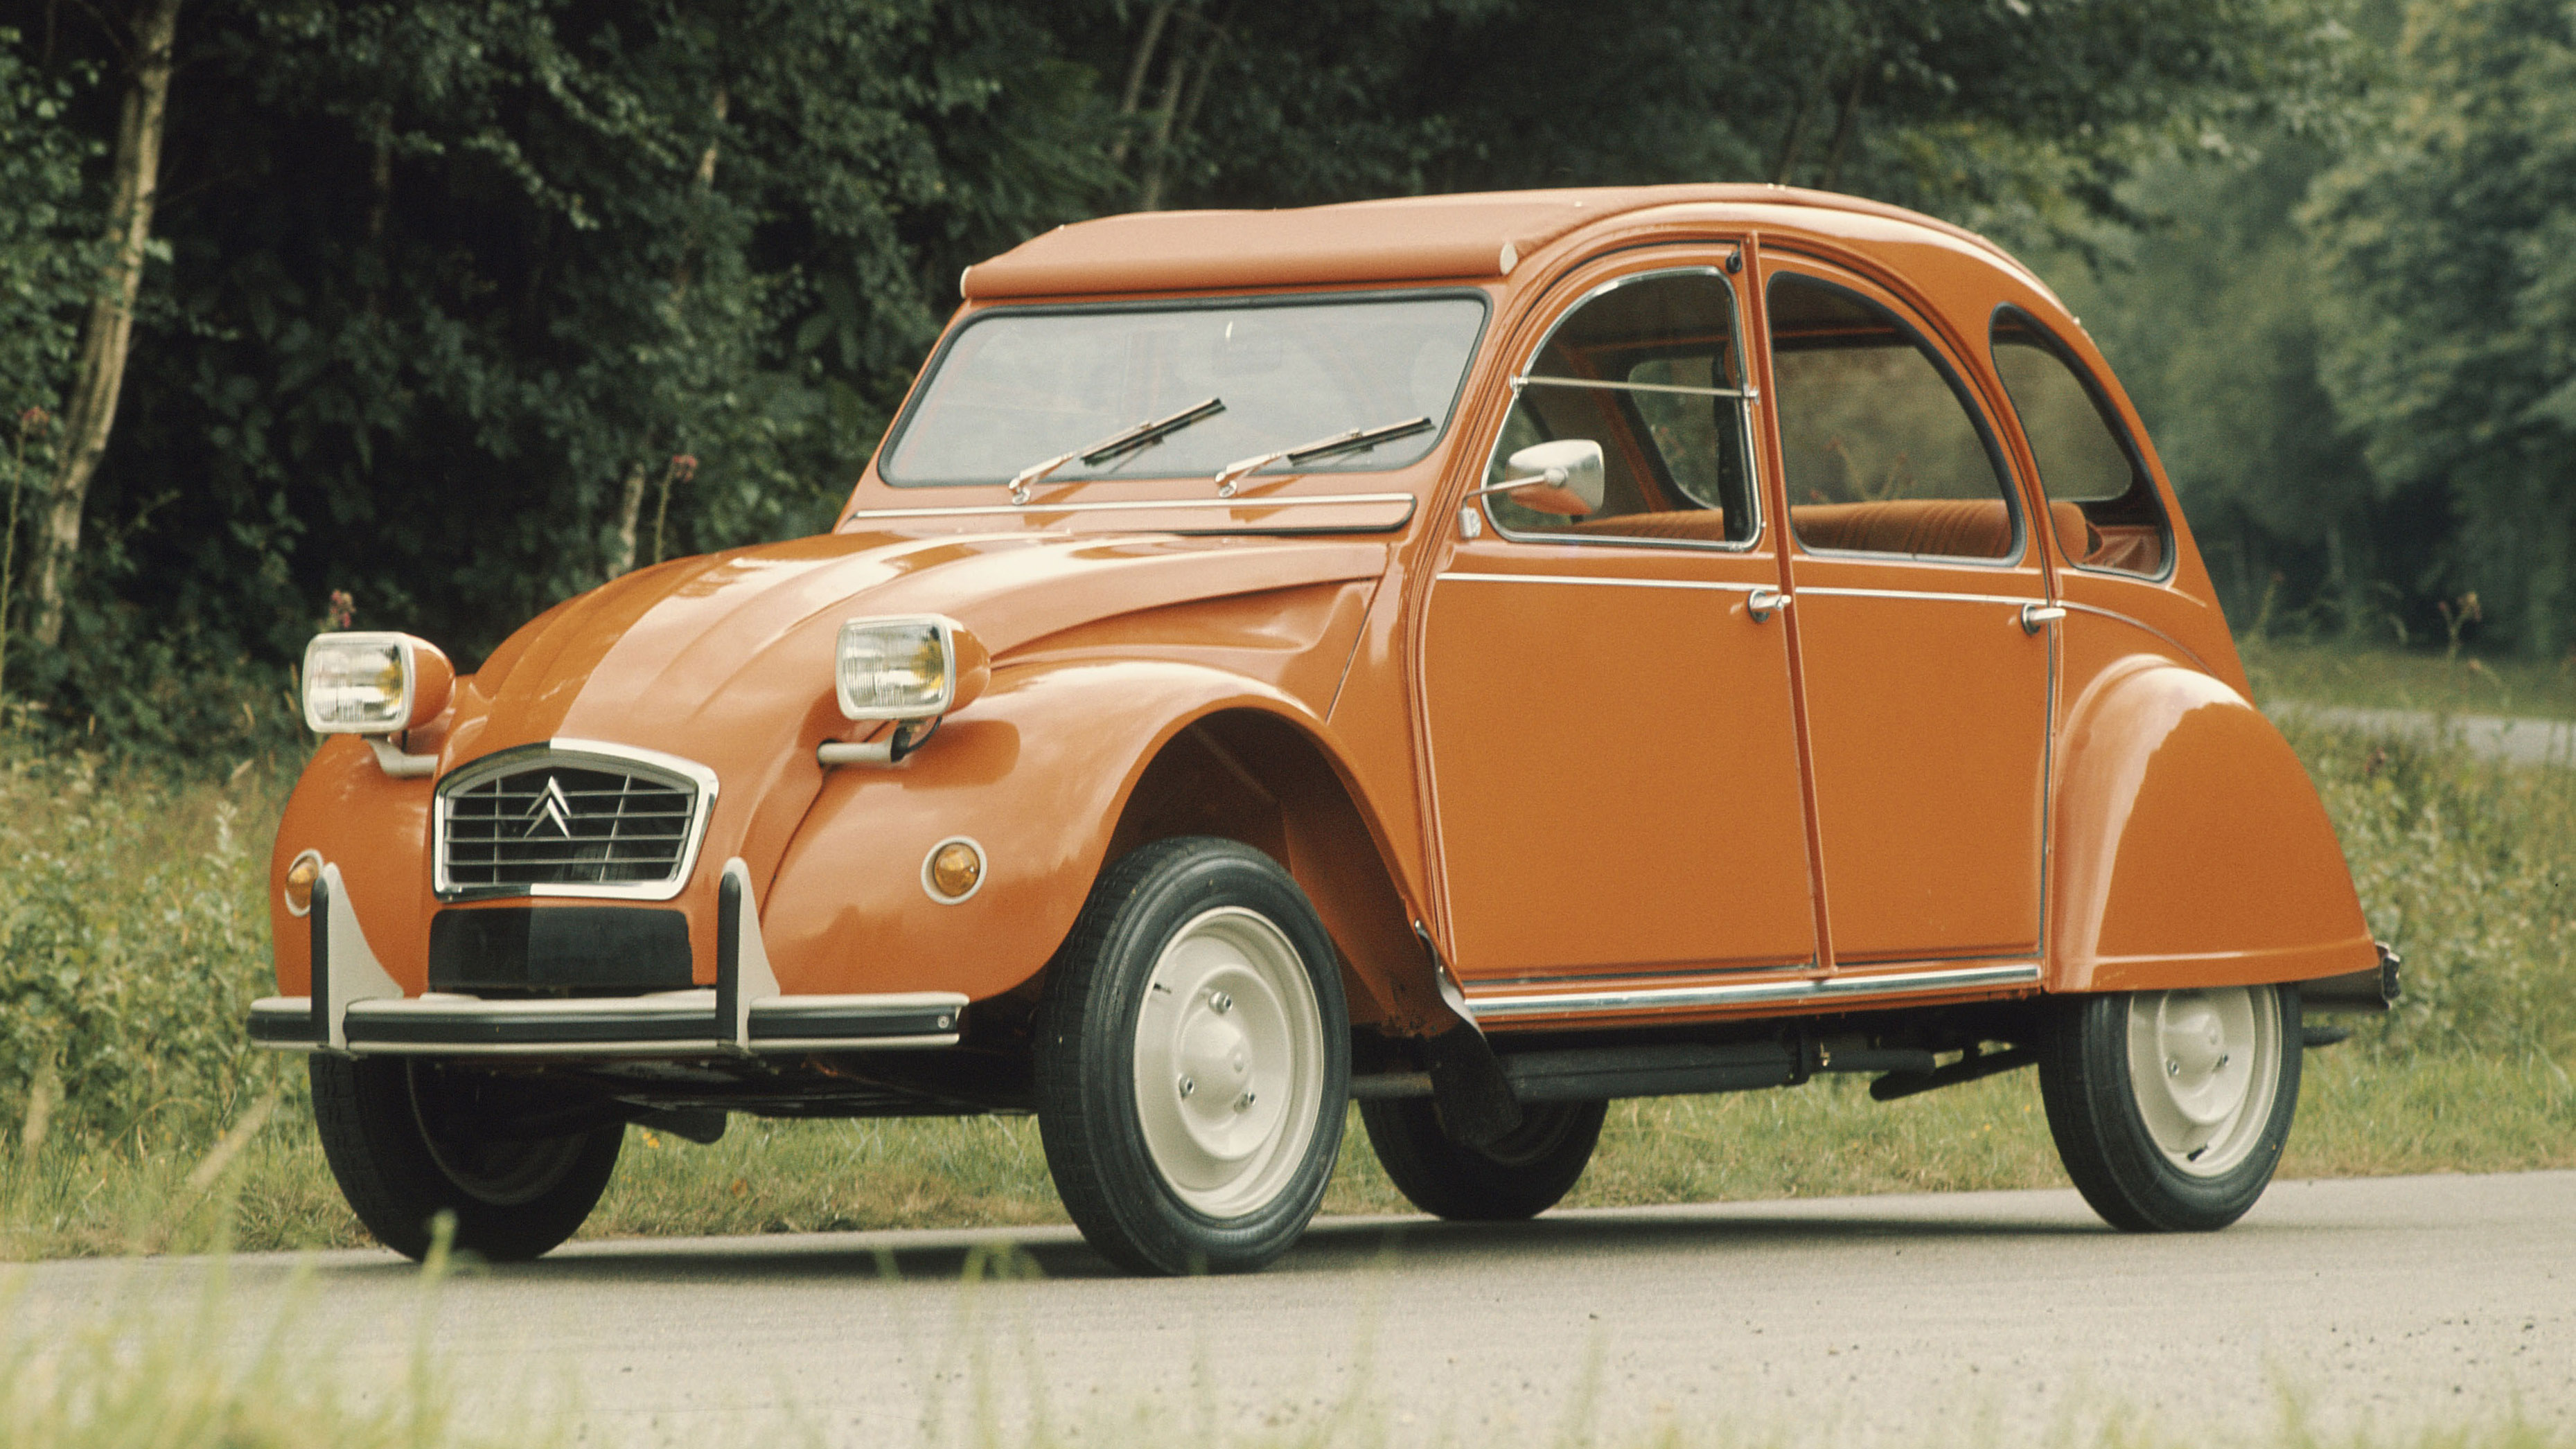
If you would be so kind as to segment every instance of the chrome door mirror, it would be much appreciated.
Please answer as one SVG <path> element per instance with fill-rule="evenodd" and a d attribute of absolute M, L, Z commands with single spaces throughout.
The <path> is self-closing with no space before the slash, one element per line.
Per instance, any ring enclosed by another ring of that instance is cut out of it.
<path fill-rule="evenodd" d="M 1514 502 L 1538 512 L 1562 516 L 1584 516 L 1599 510 L 1605 497 L 1605 462 L 1601 444 L 1590 439 L 1562 439 L 1528 446 L 1511 454 L 1505 465 L 1505 482 L 1476 490 L 1478 494 L 1511 493 Z"/>

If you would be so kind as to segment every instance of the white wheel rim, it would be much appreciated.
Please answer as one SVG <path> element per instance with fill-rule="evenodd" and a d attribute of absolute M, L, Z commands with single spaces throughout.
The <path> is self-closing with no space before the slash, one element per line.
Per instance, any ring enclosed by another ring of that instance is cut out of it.
<path fill-rule="evenodd" d="M 1317 1131 L 1324 1058 L 1321 1016 L 1312 985 L 1297 950 L 1277 927 L 1257 913 L 1229 906 L 1199 915 L 1173 936 L 1155 965 L 1137 1021 L 1134 1056 L 1135 1092 L 1145 1144 L 1158 1172 L 1182 1203 L 1213 1218 L 1236 1218 L 1257 1211 L 1275 1199 L 1297 1172 Z"/>
<path fill-rule="evenodd" d="M 2150 1139 L 2176 1169 L 2196 1177 L 2218 1177 L 2237 1167 L 2254 1151 L 2269 1121 L 2279 1085 L 2282 1047 L 2278 997 L 2270 988 L 2236 988 L 2138 993 L 2129 1001 L 2128 1060 L 2134 1097 Z"/>

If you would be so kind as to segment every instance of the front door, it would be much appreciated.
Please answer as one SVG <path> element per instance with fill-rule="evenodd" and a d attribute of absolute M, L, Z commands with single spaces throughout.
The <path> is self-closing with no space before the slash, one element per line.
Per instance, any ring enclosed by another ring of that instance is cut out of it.
<path fill-rule="evenodd" d="M 1735 291 L 1713 257 L 1705 265 L 1627 263 L 1628 275 L 1589 278 L 1532 359 L 1485 476 L 1490 485 L 1510 481 L 1509 455 L 1532 444 L 1583 438 L 1602 449 L 1605 498 L 1588 516 L 1541 511 L 1504 492 L 1483 493 L 1451 527 L 1458 542 L 1428 591 L 1420 677 L 1437 812 L 1437 836 L 1452 965 L 1470 984 L 1685 975 L 1713 969 L 1800 966 L 1814 960 L 1814 925 L 1784 621 L 1756 595 L 1779 585 L 1778 530 L 1766 516 L 1753 474 Z"/>
<path fill-rule="evenodd" d="M 2037 539 L 1992 429 L 1951 360 L 1897 301 L 1856 276 L 1822 264 L 1790 259 L 1765 267 L 1774 422 L 1794 553 L 1791 562 L 1831 952 L 1837 968 L 1884 962 L 2034 956 L 2038 949 L 2052 630 L 2026 610 L 2049 602 Z"/>

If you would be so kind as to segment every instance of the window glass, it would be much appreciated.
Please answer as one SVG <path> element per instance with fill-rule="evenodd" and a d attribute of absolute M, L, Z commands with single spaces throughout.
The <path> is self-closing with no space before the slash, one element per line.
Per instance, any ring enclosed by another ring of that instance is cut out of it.
<path fill-rule="evenodd" d="M 1059 483 L 1099 477 L 1209 476 L 1235 460 L 1418 418 L 1432 425 L 1369 449 L 1299 463 L 1294 472 L 1374 470 L 1403 466 L 1428 454 L 1451 412 L 1486 316 L 1480 297 L 1337 296 L 1313 301 L 1070 311 L 995 309 L 970 320 L 945 348 L 880 460 L 880 474 L 895 485 L 991 484 L 1059 454 L 1217 397 L 1224 409 L 1149 446 L 1090 463 L 1077 458 L 1051 475 Z"/>
<path fill-rule="evenodd" d="M 2166 524 L 2152 484 L 2104 402 L 2064 354 L 2057 340 L 2024 314 L 2008 308 L 1998 313 L 1992 338 L 1994 360 L 2036 462 L 2053 511 L 2073 507 L 2082 515 L 2083 528 L 2061 530 L 2070 560 L 2083 566 L 2152 575 L 2162 574 L 2168 553 Z"/>
<path fill-rule="evenodd" d="M 1580 437 L 1601 445 L 1605 469 L 1604 503 L 1593 515 L 1575 518 L 1539 512 L 1502 493 L 1486 495 L 1489 509 L 1501 529 L 1514 535 L 1630 538 L 1687 543 L 1742 544 L 1756 536 L 1760 523 L 1747 456 L 1735 298 L 1728 281 L 1713 271 L 1655 274 L 1615 284 L 1586 301 L 1557 326 L 1533 363 L 1488 468 L 1488 484 L 1507 481 L 1511 454 L 1536 442 Z"/>
<path fill-rule="evenodd" d="M 1769 284 L 1774 386 L 1793 529 L 1807 547 L 1931 556 L 2005 558 L 2017 548 L 2016 515 L 1995 454 L 1969 402 L 1926 343 L 1893 313 L 1840 287 L 1794 274 L 1781 274 Z"/>

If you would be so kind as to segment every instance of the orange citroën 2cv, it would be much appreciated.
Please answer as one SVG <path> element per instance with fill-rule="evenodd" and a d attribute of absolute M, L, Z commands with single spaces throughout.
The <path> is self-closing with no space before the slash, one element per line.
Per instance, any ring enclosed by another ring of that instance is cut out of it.
<path fill-rule="evenodd" d="M 2255 707 L 2206 574 L 2135 414 L 2079 325 L 2034 274 L 1976 235 L 1887 205 L 1770 186 L 1691 186 L 1432 197 L 1282 211 L 1126 215 L 1060 228 L 967 271 L 961 307 L 829 534 L 641 568 L 545 612 L 462 677 L 431 643 L 399 633 L 326 633 L 307 652 L 306 718 L 325 737 L 285 812 L 272 866 L 277 992 L 250 1011 L 258 1041 L 307 1053 L 327 1158 L 358 1215 L 386 1245 L 418 1256 L 443 1210 L 459 1245 L 498 1259 L 538 1255 L 574 1232 L 605 1187 L 629 1122 L 711 1142 L 732 1113 L 808 1117 L 1032 1111 L 1070 1216 L 1103 1254 L 1139 1272 L 1255 1268 L 1289 1248 L 1318 1207 L 1354 1100 L 1379 1160 L 1413 1203 L 1452 1219 L 1525 1218 L 1559 1201 L 1587 1165 L 1611 1098 L 1779 1087 L 1855 1072 L 1888 1099 L 2031 1065 L 2073 1181 L 2121 1229 L 2210 1230 L 2241 1216 L 2269 1182 L 2296 1108 L 2307 1011 L 2384 1009 L 2396 986 L 2302 767 Z"/>

